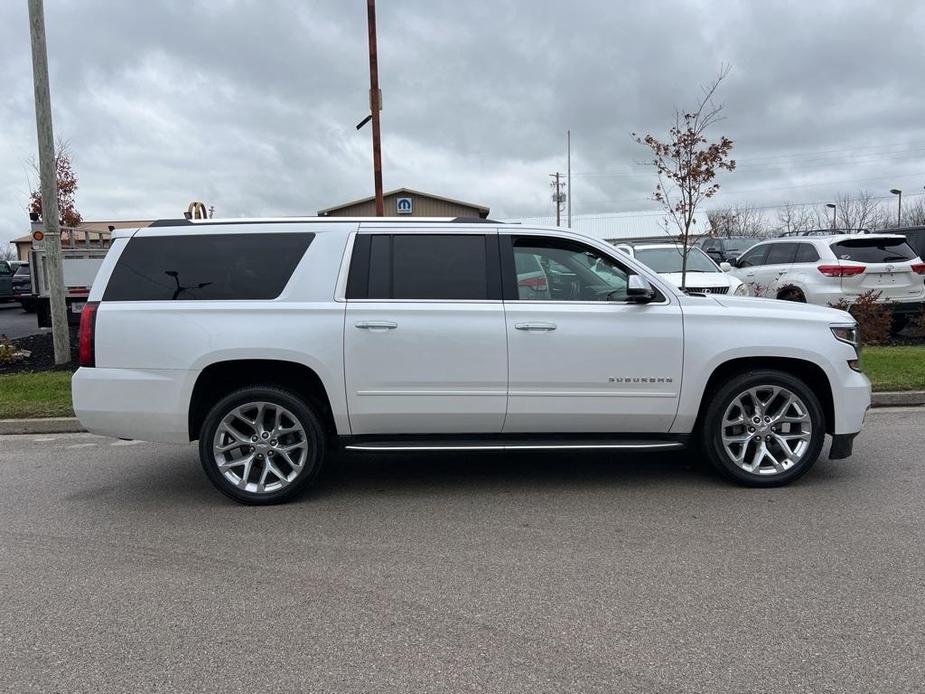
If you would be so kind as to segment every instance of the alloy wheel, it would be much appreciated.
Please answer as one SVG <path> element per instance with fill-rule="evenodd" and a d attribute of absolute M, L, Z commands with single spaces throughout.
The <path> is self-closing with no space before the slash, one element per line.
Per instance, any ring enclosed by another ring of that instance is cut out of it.
<path fill-rule="evenodd" d="M 768 476 L 781 474 L 792 468 L 802 460 L 810 446 L 813 432 L 811 418 L 807 406 L 799 396 L 785 387 L 773 385 L 750 387 L 733 398 L 725 411 L 721 426 L 721 436 L 723 447 L 730 460 L 741 469 L 752 474 Z"/>
<path fill-rule="evenodd" d="M 237 488 L 250 493 L 265 494 L 277 492 L 293 482 L 305 466 L 309 451 L 309 441 L 305 428 L 291 411 L 275 403 L 260 401 L 236 406 L 221 419 L 213 439 L 212 451 L 218 471 Z"/>

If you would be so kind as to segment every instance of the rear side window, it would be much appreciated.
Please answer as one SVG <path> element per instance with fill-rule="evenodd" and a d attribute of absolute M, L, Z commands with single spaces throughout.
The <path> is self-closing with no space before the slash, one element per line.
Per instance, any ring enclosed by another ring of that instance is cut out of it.
<path fill-rule="evenodd" d="M 796 263 L 814 263 L 819 261 L 820 257 L 817 251 L 812 245 L 805 243 L 798 245 L 798 249 L 795 260 Z"/>
<path fill-rule="evenodd" d="M 262 300 L 273 299 L 279 296 L 314 237 L 312 233 L 276 233 L 236 234 L 141 237 L 130 240 L 117 262 L 103 296 L 104 301 L 222 300 Z"/>
<path fill-rule="evenodd" d="M 834 243 L 830 245 L 836 257 L 841 260 L 848 260 L 867 263 L 881 263 L 909 261 L 916 257 L 916 253 L 903 238 L 890 239 L 882 238 L 862 239 L 851 239 Z"/>
<path fill-rule="evenodd" d="M 479 234 L 387 234 L 365 235 L 360 234 L 355 242 L 347 288 L 347 299 L 442 300 L 475 300 L 500 299 L 500 270 L 496 237 Z"/>
<path fill-rule="evenodd" d="M 794 260 L 798 244 L 794 243 L 776 243 L 771 244 L 764 264 L 770 265 L 779 264 L 791 264 Z"/>

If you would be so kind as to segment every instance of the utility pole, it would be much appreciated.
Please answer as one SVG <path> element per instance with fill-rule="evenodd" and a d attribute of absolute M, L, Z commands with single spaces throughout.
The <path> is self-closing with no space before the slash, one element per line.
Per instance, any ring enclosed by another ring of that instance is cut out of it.
<path fill-rule="evenodd" d="M 551 184 L 555 191 L 552 197 L 556 207 L 556 227 L 561 226 L 561 220 L 562 204 L 567 198 L 566 194 L 560 191 L 565 186 L 561 181 L 562 174 L 560 172 L 556 172 L 549 175 L 555 180 Z"/>
<path fill-rule="evenodd" d="M 572 227 L 571 196 L 572 185 L 571 180 L 571 156 L 570 133 L 570 128 L 567 132 L 567 188 L 568 192 L 567 203 L 567 225 L 570 229 Z"/>
<path fill-rule="evenodd" d="M 376 208 L 376 216 L 384 216 L 384 205 L 382 180 L 380 113 L 381 108 L 378 75 L 375 0 L 367 0 L 370 80 L 370 103 L 372 123 L 373 162 Z"/>
<path fill-rule="evenodd" d="M 43 0 L 28 0 L 33 69 L 34 91 L 39 159 L 43 225 L 50 300 L 50 307 L 55 363 L 61 365 L 70 362 L 70 347 L 61 256 L 59 211 L 57 197 L 56 167 L 45 32 Z"/>

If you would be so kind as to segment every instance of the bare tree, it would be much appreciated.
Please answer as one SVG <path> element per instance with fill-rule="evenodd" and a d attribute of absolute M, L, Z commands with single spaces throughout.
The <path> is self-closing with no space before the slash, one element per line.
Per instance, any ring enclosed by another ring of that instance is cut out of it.
<path fill-rule="evenodd" d="M 925 226 L 925 198 L 918 197 L 911 203 L 904 204 L 902 212 L 902 226 Z M 890 223 L 885 228 L 894 228 L 896 224 Z"/>
<path fill-rule="evenodd" d="M 18 256 L 17 252 L 15 248 L 11 243 L 3 247 L 0 247 L 0 261 L 18 260 Z"/>
<path fill-rule="evenodd" d="M 714 97 L 720 84 L 730 71 L 729 66 L 721 66 L 718 75 L 708 87 L 702 88 L 702 96 L 694 110 L 689 112 L 675 111 L 675 123 L 669 130 L 667 141 L 663 141 L 650 134 L 643 136 L 632 133 L 635 141 L 649 148 L 653 156 L 651 163 L 657 171 L 657 183 L 653 198 L 662 204 L 667 215 L 666 232 L 670 226 L 678 231 L 677 241 L 681 248 L 682 260 L 681 289 L 686 287 L 687 260 L 691 244 L 692 229 L 696 222 L 695 215 L 700 205 L 719 191 L 719 184 L 713 181 L 720 170 L 733 170 L 736 162 L 729 158 L 733 145 L 733 141 L 724 136 L 715 142 L 709 143 L 704 133 L 720 120 L 723 105 L 714 103 Z"/>
<path fill-rule="evenodd" d="M 836 227 L 846 230 L 871 229 L 880 228 L 887 223 L 884 217 L 884 211 L 879 202 L 870 191 L 858 190 L 853 196 L 848 194 L 839 194 L 835 196 L 834 204 L 836 205 Z M 819 209 L 822 215 L 820 228 L 828 228 L 831 224 L 831 213 L 827 208 L 823 207 Z M 824 223 L 827 217 L 828 224 Z"/>
<path fill-rule="evenodd" d="M 706 213 L 710 225 L 709 234 L 717 236 L 742 236 L 760 238 L 767 235 L 768 229 L 763 211 L 751 205 L 745 203 L 711 210 Z"/>
<path fill-rule="evenodd" d="M 810 206 L 795 204 L 789 204 L 777 209 L 777 230 L 783 233 L 795 233 L 812 230 L 818 228 L 818 224 L 816 210 Z"/>

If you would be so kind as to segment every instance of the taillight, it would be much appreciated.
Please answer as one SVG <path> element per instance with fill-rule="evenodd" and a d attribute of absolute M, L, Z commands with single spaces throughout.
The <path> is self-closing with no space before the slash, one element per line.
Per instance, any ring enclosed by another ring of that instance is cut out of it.
<path fill-rule="evenodd" d="M 78 337 L 78 344 L 79 366 L 84 367 L 95 367 L 95 327 L 97 311 L 99 304 L 98 302 L 87 302 L 81 313 Z"/>
<path fill-rule="evenodd" d="M 911 265 L 911 270 L 915 273 L 921 275 L 925 275 L 925 263 L 917 263 Z"/>
<path fill-rule="evenodd" d="M 821 265 L 816 267 L 819 272 L 828 277 L 849 277 L 861 274 L 865 271 L 865 266 L 847 265 Z"/>

